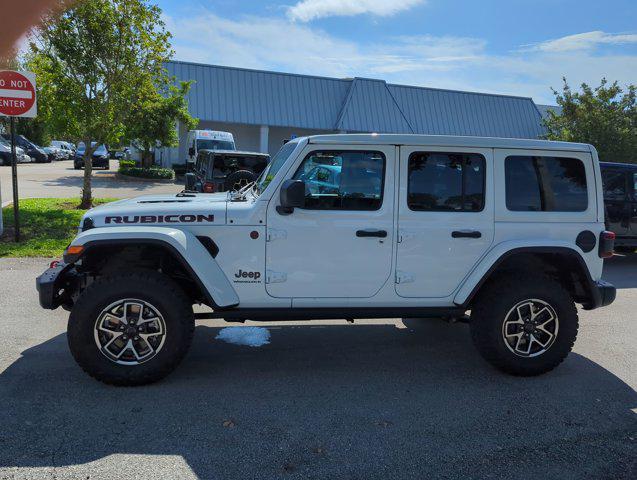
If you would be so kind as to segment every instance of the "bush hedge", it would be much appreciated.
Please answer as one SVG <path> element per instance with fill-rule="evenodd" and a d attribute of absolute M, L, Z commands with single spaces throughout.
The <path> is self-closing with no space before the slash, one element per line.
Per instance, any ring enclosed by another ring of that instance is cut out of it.
<path fill-rule="evenodd" d="M 169 180 L 174 178 L 174 173 L 172 169 L 164 168 L 153 166 L 147 169 L 136 166 L 136 162 L 132 160 L 121 160 L 120 163 L 118 172 L 123 175 L 140 178 L 157 179 L 167 179 Z"/>
<path fill-rule="evenodd" d="M 136 166 L 136 162 L 133 160 L 126 159 L 122 159 L 119 163 L 119 167 L 120 171 L 122 168 L 131 168 Z"/>

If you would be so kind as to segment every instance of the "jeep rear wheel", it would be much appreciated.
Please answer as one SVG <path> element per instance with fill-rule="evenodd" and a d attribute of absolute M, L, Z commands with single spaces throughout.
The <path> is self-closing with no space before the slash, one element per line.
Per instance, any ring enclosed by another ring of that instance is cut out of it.
<path fill-rule="evenodd" d="M 103 277 L 95 281 L 81 294 L 70 315 L 68 325 L 68 340 L 70 349 L 77 362 L 88 374 L 105 383 L 120 385 L 139 385 L 154 382 L 166 376 L 180 363 L 190 346 L 194 329 L 194 317 L 190 303 L 177 284 L 166 276 L 153 271 L 140 271 Z"/>
<path fill-rule="evenodd" d="M 470 327 L 473 341 L 477 349 L 486 360 L 499 369 L 511 374 L 523 376 L 530 376 L 542 374 L 551 370 L 561 363 L 571 350 L 576 339 L 578 328 L 578 319 L 576 307 L 568 292 L 558 282 L 540 275 L 524 276 L 504 276 L 486 286 L 479 296 L 472 308 Z"/>

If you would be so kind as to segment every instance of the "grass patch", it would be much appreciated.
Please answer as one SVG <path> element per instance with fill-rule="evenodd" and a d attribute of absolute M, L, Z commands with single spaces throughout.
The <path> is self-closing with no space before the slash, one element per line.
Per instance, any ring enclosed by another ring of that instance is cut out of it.
<path fill-rule="evenodd" d="M 13 205 L 6 207 L 2 210 L 4 225 L 4 232 L 0 239 L 0 257 L 59 257 L 70 242 L 76 235 L 80 220 L 85 211 L 77 208 L 80 199 L 72 199 L 49 198 L 45 199 L 23 199 L 19 201 L 20 209 L 21 241 L 17 244 L 13 240 L 14 229 L 13 216 Z M 94 199 L 94 205 L 110 202 L 116 199 Z"/>

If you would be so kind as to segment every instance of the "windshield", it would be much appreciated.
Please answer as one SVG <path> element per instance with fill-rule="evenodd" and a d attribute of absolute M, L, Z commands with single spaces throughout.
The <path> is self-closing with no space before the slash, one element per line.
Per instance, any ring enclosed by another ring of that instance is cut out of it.
<path fill-rule="evenodd" d="M 106 154 L 107 152 L 105 145 L 101 144 L 94 152 L 94 154 L 101 155 Z M 85 149 L 85 144 L 82 142 L 80 142 L 77 147 L 76 154 L 81 155 L 84 153 Z M 96 144 L 96 142 L 92 142 L 91 145 L 93 148 Z"/>
<path fill-rule="evenodd" d="M 256 184 L 259 193 L 265 189 L 288 159 L 297 146 L 299 142 L 288 142 L 282 146 L 278 152 L 274 156 L 271 161 L 259 177 Z"/>
<path fill-rule="evenodd" d="M 235 146 L 233 142 L 229 141 L 216 140 L 206 139 L 197 139 L 197 150 L 207 149 L 212 150 L 235 150 Z"/>

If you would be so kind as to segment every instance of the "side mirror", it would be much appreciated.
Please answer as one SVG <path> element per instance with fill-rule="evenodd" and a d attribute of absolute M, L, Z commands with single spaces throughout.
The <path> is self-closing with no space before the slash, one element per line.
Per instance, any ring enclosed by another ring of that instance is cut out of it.
<path fill-rule="evenodd" d="M 190 147 L 188 151 L 189 156 L 191 156 L 191 157 L 195 155 L 195 149 L 194 147 Z"/>
<path fill-rule="evenodd" d="M 284 181 L 280 189 L 280 205 L 276 207 L 279 214 L 286 215 L 291 214 L 294 210 L 294 208 L 301 208 L 305 206 L 305 182 L 302 180 L 297 180 L 289 179 Z"/>
<path fill-rule="evenodd" d="M 190 173 L 186 173 L 185 178 L 185 190 L 188 191 L 195 191 L 196 177 L 194 173 L 188 172 Z"/>

